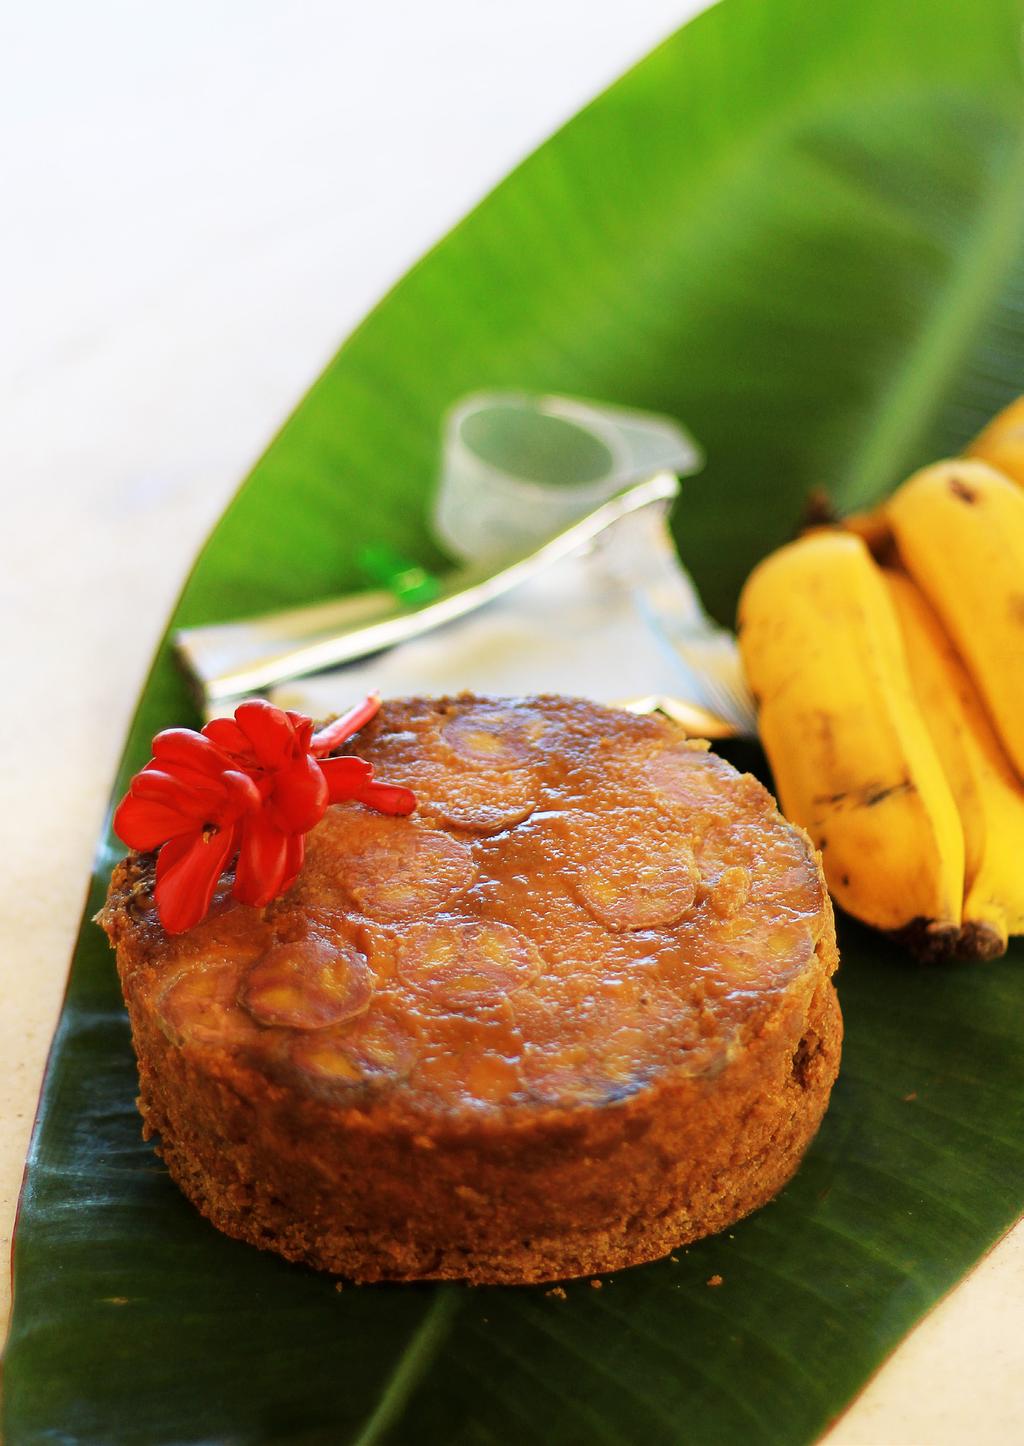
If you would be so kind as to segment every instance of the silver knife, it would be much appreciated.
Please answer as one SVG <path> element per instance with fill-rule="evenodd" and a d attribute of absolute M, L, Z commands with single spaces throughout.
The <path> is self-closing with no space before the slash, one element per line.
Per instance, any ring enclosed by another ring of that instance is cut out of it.
<path fill-rule="evenodd" d="M 665 512 L 680 490 L 677 477 L 665 471 L 622 492 L 527 555 L 496 571 L 492 565 L 461 570 L 450 575 L 438 596 L 417 606 L 399 606 L 390 592 L 377 590 L 236 623 L 207 625 L 177 631 L 173 644 L 182 663 L 211 703 L 265 689 L 276 684 L 348 662 L 397 645 L 457 619 L 507 593 L 549 567 L 587 547 L 622 518 L 650 506 Z"/>

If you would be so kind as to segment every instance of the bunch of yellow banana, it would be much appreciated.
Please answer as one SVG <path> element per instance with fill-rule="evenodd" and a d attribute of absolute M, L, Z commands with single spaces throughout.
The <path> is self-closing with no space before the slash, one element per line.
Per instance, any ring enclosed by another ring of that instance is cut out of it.
<path fill-rule="evenodd" d="M 1008 934 L 1024 932 L 1024 487 L 1024 398 L 986 428 L 965 458 L 942 462 L 914 474 L 878 511 L 852 519 L 849 526 L 815 530 L 766 558 L 750 575 L 739 604 L 740 649 L 759 710 L 759 728 L 785 814 L 806 828 L 820 851 L 829 886 L 839 904 L 861 920 L 904 937 L 923 956 L 995 957 L 1006 950 Z"/>

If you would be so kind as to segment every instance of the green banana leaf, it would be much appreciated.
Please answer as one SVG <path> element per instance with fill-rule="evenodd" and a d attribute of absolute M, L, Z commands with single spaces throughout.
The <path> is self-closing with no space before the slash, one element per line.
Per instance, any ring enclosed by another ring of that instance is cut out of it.
<path fill-rule="evenodd" d="M 197 562 L 174 621 L 192 624 L 315 599 L 358 584 L 356 553 L 370 539 L 438 565 L 424 522 L 443 411 L 460 393 L 502 384 L 581 394 L 678 414 L 708 448 L 707 473 L 686 487 L 676 524 L 680 548 L 712 609 L 727 620 L 750 564 L 792 531 L 809 489 L 825 485 L 842 508 L 875 498 L 915 465 L 957 447 L 1023 385 L 1024 136 L 1017 0 L 724 1 L 660 47 L 529 159 L 401 282 L 345 345 L 254 470 Z M 565 1290 L 347 1287 L 221 1237 L 182 1200 L 138 1131 L 133 1060 L 109 950 L 88 917 L 99 906 L 112 857 L 103 842 L 40 1107 L 16 1240 L 14 1317 L 5 1370 L 5 1441 L 26 1443 L 521 1443 L 796 1443 L 814 1440 L 926 1309 L 959 1279 L 1024 1209 L 1023 950 L 988 967 L 924 969 L 849 920 L 840 921 L 847 1048 L 831 1111 L 798 1176 L 777 1201 L 737 1227 L 672 1259 Z M 154 731 L 195 717 L 165 644 L 141 700 L 117 788 L 144 761 Z"/>

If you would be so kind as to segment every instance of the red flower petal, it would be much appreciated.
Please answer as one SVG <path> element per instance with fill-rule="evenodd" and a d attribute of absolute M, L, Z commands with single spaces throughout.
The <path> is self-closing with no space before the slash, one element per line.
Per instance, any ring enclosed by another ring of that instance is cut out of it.
<path fill-rule="evenodd" d="M 165 930 L 172 934 L 181 933 L 197 924 L 207 913 L 218 881 L 235 847 L 237 832 L 234 828 L 214 831 L 200 831 L 174 839 L 164 846 L 158 854 L 154 895 L 160 920 Z"/>
<path fill-rule="evenodd" d="M 380 812 L 398 816 L 409 815 L 416 807 L 415 795 L 406 788 L 373 781 L 373 769 L 371 764 L 354 755 L 322 760 L 320 767 L 327 779 L 331 802 L 335 803 L 348 800 L 360 802 Z"/>
<path fill-rule="evenodd" d="M 229 763 L 222 751 L 212 742 L 202 734 L 190 729 L 175 728 L 162 731 L 154 738 L 152 746 L 153 757 L 163 767 L 176 764 L 215 779 Z"/>
<path fill-rule="evenodd" d="M 355 755 L 322 760 L 318 765 L 327 784 L 330 803 L 337 803 L 351 799 L 372 780 L 373 772 L 372 765 Z"/>
<path fill-rule="evenodd" d="M 246 735 L 234 720 L 229 718 L 218 718 L 206 724 L 202 730 L 202 734 L 224 751 L 233 755 L 249 755 L 253 752 L 250 742 Z"/>
<path fill-rule="evenodd" d="M 123 799 L 114 813 L 112 827 L 117 837 L 130 848 L 143 852 L 147 852 L 182 834 L 195 830 L 196 820 L 162 804 L 138 798 L 129 792 Z"/>
<path fill-rule="evenodd" d="M 159 768 L 148 766 L 134 777 L 131 788 L 132 795 L 138 799 L 158 803 L 175 810 L 197 823 L 214 820 L 216 810 L 223 806 L 225 798 L 225 788 L 208 780 L 197 786 Z"/>
<path fill-rule="evenodd" d="M 293 726 L 297 743 L 302 752 L 308 752 L 313 732 L 313 723 L 311 719 L 304 715 L 291 710 L 287 710 L 287 715 Z"/>
<path fill-rule="evenodd" d="M 416 809 L 416 798 L 413 792 L 403 787 L 374 782 L 370 782 L 359 794 L 353 795 L 356 800 L 380 813 L 395 816 L 407 816 Z"/>
<path fill-rule="evenodd" d="M 233 770 L 224 772 L 222 779 L 226 796 L 225 813 L 234 819 L 244 814 L 258 810 L 262 806 L 263 796 L 250 775 Z"/>
<path fill-rule="evenodd" d="M 285 893 L 292 885 L 301 869 L 304 860 L 305 848 L 305 836 L 301 834 L 294 834 L 288 837 L 285 860 L 284 873 L 279 890 L 280 895 Z"/>
<path fill-rule="evenodd" d="M 230 764 L 226 758 L 218 764 L 217 772 L 213 770 L 203 771 L 188 767 L 181 763 L 155 758 L 149 761 L 136 777 L 136 781 L 144 775 L 152 773 L 164 773 L 190 789 L 216 789 L 219 785 L 221 771 Z"/>
<path fill-rule="evenodd" d="M 261 699 L 254 699 L 241 704 L 235 711 L 235 720 L 251 744 L 261 765 L 268 768 L 277 768 L 292 760 L 297 752 L 294 728 L 287 714 L 282 710 Z"/>
<path fill-rule="evenodd" d="M 323 758 L 354 735 L 379 711 L 381 704 L 379 695 L 374 693 L 367 696 L 362 702 L 335 720 L 313 736 L 309 750 L 317 757 Z"/>
<path fill-rule="evenodd" d="M 328 784 L 318 762 L 306 754 L 285 769 L 278 770 L 275 776 L 273 790 L 267 804 L 269 818 L 286 833 L 305 833 L 317 824 L 326 810 L 329 800 Z"/>
<path fill-rule="evenodd" d="M 288 836 L 271 822 L 263 811 L 248 817 L 242 825 L 242 841 L 237 864 L 233 895 L 241 902 L 261 908 L 276 897 L 288 870 L 290 859 Z"/>

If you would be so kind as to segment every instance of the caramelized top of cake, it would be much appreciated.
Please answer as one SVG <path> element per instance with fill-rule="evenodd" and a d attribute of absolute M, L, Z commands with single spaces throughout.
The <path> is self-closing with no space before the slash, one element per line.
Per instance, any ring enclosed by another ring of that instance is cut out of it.
<path fill-rule="evenodd" d="M 115 879 L 104 922 L 120 947 L 125 988 L 154 1012 L 167 1036 L 182 1049 L 228 1053 L 290 1085 L 359 1110 L 383 1108 L 409 1117 L 594 1105 L 630 1094 L 668 1071 L 714 1073 L 760 1028 L 787 991 L 799 1005 L 818 979 L 814 950 L 828 911 L 820 871 L 806 837 L 780 817 L 769 792 L 659 717 L 641 717 L 562 697 L 503 699 L 466 697 L 390 702 L 351 745 L 385 781 L 413 788 L 419 807 L 411 818 L 387 818 L 351 803 L 332 807 L 307 839 L 306 863 L 291 891 L 262 911 L 234 903 L 226 880 L 207 919 L 184 935 L 166 936 L 152 905 L 152 859 L 130 860 Z"/>

